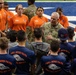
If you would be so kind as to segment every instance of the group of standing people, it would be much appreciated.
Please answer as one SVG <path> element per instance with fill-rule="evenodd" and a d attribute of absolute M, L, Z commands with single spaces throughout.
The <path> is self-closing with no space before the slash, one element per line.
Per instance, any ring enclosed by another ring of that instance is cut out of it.
<path fill-rule="evenodd" d="M 4 2 L 4 0 L 0 0 L 0 35 L 1 33 L 0 42 L 0 75 L 13 75 L 11 74 L 20 75 L 71 75 L 73 72 L 75 75 L 76 67 L 76 58 L 75 60 L 76 50 L 75 52 L 76 46 L 75 48 L 76 43 L 73 39 L 74 33 L 74 28 L 70 27 L 69 26 L 68 18 L 64 15 L 63 16 L 63 12 L 62 8 L 58 7 L 55 12 L 52 13 L 50 18 L 50 22 L 46 17 L 43 16 L 44 12 L 44 11 L 43 7 L 36 7 L 35 2 L 35 0 L 28 0 L 28 7 L 24 9 L 22 5 L 20 4 L 17 5 L 15 9 L 16 13 L 15 15 L 10 11 L 8 10 L 9 6 L 7 2 Z M 68 43 L 67 41 L 68 39 Z"/>

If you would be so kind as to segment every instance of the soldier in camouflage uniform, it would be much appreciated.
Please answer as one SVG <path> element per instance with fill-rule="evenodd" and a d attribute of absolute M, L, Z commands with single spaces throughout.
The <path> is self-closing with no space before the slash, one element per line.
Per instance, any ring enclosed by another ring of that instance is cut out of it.
<path fill-rule="evenodd" d="M 45 42 L 50 43 L 52 39 L 54 39 L 58 38 L 58 30 L 63 27 L 58 21 L 59 17 L 59 14 L 57 12 L 53 12 L 51 15 L 51 19 L 50 22 L 48 22 L 42 25 L 42 27 L 44 34 L 44 41 L 47 41 Z"/>
<path fill-rule="evenodd" d="M 28 0 L 28 7 L 24 9 L 24 13 L 23 14 L 27 15 L 29 19 L 29 20 L 35 15 L 37 7 L 36 7 L 34 3 L 36 1 L 34 0 Z"/>
<path fill-rule="evenodd" d="M 24 13 L 23 14 L 27 15 L 29 19 L 30 20 L 34 15 L 35 17 L 36 10 L 37 8 L 34 3 L 35 3 L 35 0 L 28 0 L 28 7 L 24 9 Z M 31 28 L 28 26 L 27 25 L 26 32 L 28 39 L 28 41 L 31 42 L 32 38 L 31 38 L 33 33 L 32 32 Z"/>

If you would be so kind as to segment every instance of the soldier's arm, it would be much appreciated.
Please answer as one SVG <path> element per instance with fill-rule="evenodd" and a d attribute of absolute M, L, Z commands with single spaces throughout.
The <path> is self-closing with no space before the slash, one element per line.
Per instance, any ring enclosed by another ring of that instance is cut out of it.
<path fill-rule="evenodd" d="M 56 38 L 51 35 L 47 35 L 46 38 L 48 40 L 61 40 L 58 38 Z"/>

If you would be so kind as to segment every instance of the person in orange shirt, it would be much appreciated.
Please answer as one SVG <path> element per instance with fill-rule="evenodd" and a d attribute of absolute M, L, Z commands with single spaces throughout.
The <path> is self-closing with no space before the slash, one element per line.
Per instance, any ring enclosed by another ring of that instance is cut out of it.
<path fill-rule="evenodd" d="M 14 16 L 13 12 L 9 11 L 9 6 L 7 2 L 4 2 L 4 7 L 2 7 L 6 10 L 7 14 L 7 21 L 8 19 L 7 30 L 9 27 L 9 23 L 10 19 Z"/>
<path fill-rule="evenodd" d="M 6 27 L 7 18 L 7 14 L 5 10 L 3 9 L 4 1 L 5 0 L 0 0 L 0 29 L 1 31 L 5 31 Z"/>
<path fill-rule="evenodd" d="M 15 9 L 15 10 L 17 13 L 17 14 L 13 16 L 10 20 L 10 29 L 17 31 L 21 30 L 26 31 L 26 28 L 28 24 L 28 17 L 27 16 L 22 14 L 23 12 L 23 6 L 20 4 L 18 4 Z"/>
<path fill-rule="evenodd" d="M 59 19 L 60 24 L 62 24 L 64 28 L 70 27 L 69 26 L 68 18 L 64 15 L 63 16 L 63 11 L 61 7 L 58 7 L 56 10 L 56 12 L 58 12 L 60 16 Z"/>
<path fill-rule="evenodd" d="M 31 18 L 29 25 L 30 31 L 29 29 L 29 32 L 27 28 L 27 33 L 28 41 L 30 42 L 34 41 L 34 37 L 33 32 L 35 28 L 39 28 L 46 22 L 48 22 L 48 19 L 47 18 L 43 16 L 44 10 L 42 7 L 38 7 L 36 10 L 36 15 Z"/>
<path fill-rule="evenodd" d="M 41 27 L 45 22 L 48 22 L 48 19 L 47 18 L 43 16 L 44 10 L 42 7 L 38 7 L 36 11 L 36 16 L 32 17 L 30 21 L 29 25 L 32 29 Z"/>

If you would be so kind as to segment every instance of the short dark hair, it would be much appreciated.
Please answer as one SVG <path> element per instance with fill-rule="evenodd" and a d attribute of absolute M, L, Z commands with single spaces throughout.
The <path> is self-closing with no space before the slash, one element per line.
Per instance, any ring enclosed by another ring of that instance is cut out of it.
<path fill-rule="evenodd" d="M 16 37 L 17 33 L 15 30 L 12 30 L 8 31 L 6 37 L 7 35 L 8 40 L 9 38 L 11 42 L 15 42 L 16 41 Z"/>
<path fill-rule="evenodd" d="M 30 4 L 34 4 L 35 0 L 29 0 L 28 1 L 32 3 Z"/>
<path fill-rule="evenodd" d="M 40 39 L 38 38 L 42 37 L 42 28 L 35 28 L 34 30 L 34 34 L 35 38 Z"/>
<path fill-rule="evenodd" d="M 74 28 L 72 27 L 68 27 L 67 29 L 69 38 L 72 39 L 73 39 L 74 34 L 75 36 L 74 32 Z"/>
<path fill-rule="evenodd" d="M 50 45 L 51 51 L 56 52 L 57 52 L 60 46 L 60 41 L 58 40 L 52 40 Z"/>
<path fill-rule="evenodd" d="M 8 42 L 9 42 L 7 38 L 5 37 L 0 37 L 0 47 L 3 51 L 4 50 L 8 48 Z"/>
<path fill-rule="evenodd" d="M 17 39 L 20 43 L 21 42 L 26 40 L 26 35 L 24 31 L 23 30 L 19 30 L 17 33 Z"/>
<path fill-rule="evenodd" d="M 37 7 L 36 11 L 40 8 L 44 11 L 43 7 Z"/>
<path fill-rule="evenodd" d="M 56 12 L 59 11 L 63 12 L 62 8 L 60 7 L 59 6 L 56 10 Z"/>

